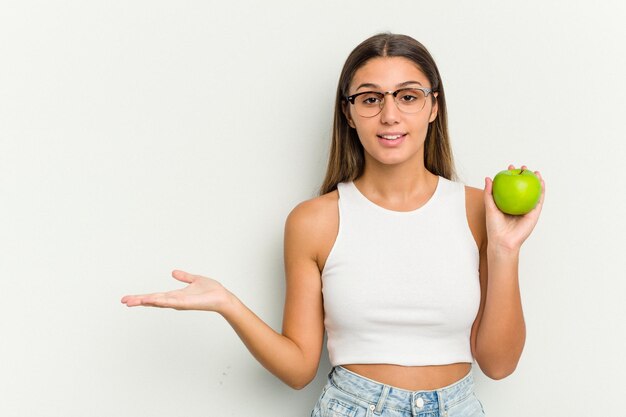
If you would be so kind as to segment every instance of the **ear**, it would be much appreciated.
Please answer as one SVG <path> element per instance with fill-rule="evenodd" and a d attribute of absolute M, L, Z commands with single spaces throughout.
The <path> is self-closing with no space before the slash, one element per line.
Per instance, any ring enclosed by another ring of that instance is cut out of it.
<path fill-rule="evenodd" d="M 438 92 L 434 92 L 433 95 L 435 98 L 435 100 L 431 110 L 431 113 L 429 119 L 429 123 L 433 122 L 436 118 L 438 113 L 438 102 L 437 98 L 438 96 Z"/>
<path fill-rule="evenodd" d="M 356 128 L 351 116 L 349 109 L 349 105 L 348 103 L 344 101 L 342 104 L 342 109 L 343 113 L 346 118 L 348 122 L 349 126 L 355 129 Z"/>

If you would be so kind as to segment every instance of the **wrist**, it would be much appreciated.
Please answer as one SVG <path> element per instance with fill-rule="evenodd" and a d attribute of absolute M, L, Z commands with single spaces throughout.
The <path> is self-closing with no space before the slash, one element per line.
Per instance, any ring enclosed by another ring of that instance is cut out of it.
<path fill-rule="evenodd" d="M 241 301 L 232 293 L 226 289 L 222 302 L 220 303 L 220 307 L 217 311 L 218 313 L 228 320 L 235 315 L 238 310 L 242 305 Z"/>
<path fill-rule="evenodd" d="M 487 253 L 489 259 L 504 259 L 502 260 L 511 259 L 515 259 L 519 258 L 520 247 L 511 247 L 494 243 L 488 242 Z"/>

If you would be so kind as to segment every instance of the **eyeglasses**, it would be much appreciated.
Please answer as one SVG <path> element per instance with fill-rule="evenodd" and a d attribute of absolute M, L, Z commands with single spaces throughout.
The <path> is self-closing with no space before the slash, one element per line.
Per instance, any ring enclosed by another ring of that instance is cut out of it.
<path fill-rule="evenodd" d="M 412 114 L 417 113 L 424 108 L 426 101 L 426 97 L 434 91 L 428 88 L 416 88 L 403 88 L 395 91 L 381 92 L 368 91 L 355 94 L 350 96 L 346 96 L 345 100 L 354 105 L 356 111 L 360 116 L 368 118 L 378 115 L 383 109 L 386 95 L 391 94 L 398 109 L 403 112 Z"/>

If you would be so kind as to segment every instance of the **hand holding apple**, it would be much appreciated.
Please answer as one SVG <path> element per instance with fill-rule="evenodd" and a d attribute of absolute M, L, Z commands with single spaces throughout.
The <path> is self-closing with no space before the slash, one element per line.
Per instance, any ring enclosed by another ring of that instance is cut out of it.
<path fill-rule="evenodd" d="M 526 214 L 535 208 L 541 196 L 542 187 L 539 178 L 531 171 L 527 169 L 509 169 L 500 172 L 494 177 L 492 191 L 494 200 L 496 205 L 502 212 L 512 215 L 522 215 Z"/>
<path fill-rule="evenodd" d="M 540 197 L 534 209 L 524 215 L 509 215 L 500 210 L 496 204 L 493 192 L 495 177 L 493 181 L 490 177 L 485 177 L 485 186 L 484 201 L 486 213 L 486 225 L 489 247 L 493 250 L 497 250 L 501 253 L 505 252 L 514 253 L 518 251 L 523 243 L 531 233 L 537 223 L 542 210 L 543 203 L 545 196 L 545 183 L 539 171 L 533 171 L 540 183 Z M 509 165 L 507 170 L 514 170 L 517 168 L 513 165 Z M 526 170 L 527 166 L 521 165 L 521 171 Z"/>

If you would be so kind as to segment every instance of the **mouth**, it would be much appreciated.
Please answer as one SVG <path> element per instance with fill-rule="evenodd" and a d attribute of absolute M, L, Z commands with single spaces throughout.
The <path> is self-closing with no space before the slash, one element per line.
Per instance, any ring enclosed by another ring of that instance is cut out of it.
<path fill-rule="evenodd" d="M 383 135 L 377 135 L 378 138 L 381 139 L 391 142 L 396 141 L 405 137 L 407 135 L 405 134 L 385 134 Z"/>

